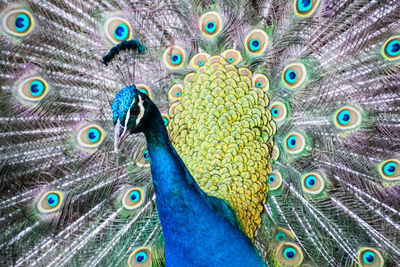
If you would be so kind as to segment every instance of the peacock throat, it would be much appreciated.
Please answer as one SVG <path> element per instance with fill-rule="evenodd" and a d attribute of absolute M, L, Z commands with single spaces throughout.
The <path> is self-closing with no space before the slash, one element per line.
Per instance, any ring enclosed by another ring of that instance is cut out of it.
<path fill-rule="evenodd" d="M 270 160 L 273 147 L 273 137 L 277 128 L 268 109 L 269 100 L 265 92 L 268 88 L 268 80 L 263 74 L 254 74 L 247 68 L 238 68 L 234 65 L 239 61 L 240 55 L 237 50 L 228 50 L 220 56 L 210 56 L 204 53 L 200 53 L 194 56 L 191 61 L 196 70 L 186 75 L 183 86 L 178 84 L 172 86 L 169 92 L 170 99 L 178 101 L 171 105 L 169 112 L 171 119 L 169 125 L 171 141 L 191 173 L 201 188 L 208 194 L 226 200 L 235 211 L 242 229 L 249 238 L 253 238 L 261 222 L 261 215 L 268 191 L 267 182 L 267 177 L 271 170 Z M 180 47 L 174 47 L 169 50 L 178 50 Z"/>

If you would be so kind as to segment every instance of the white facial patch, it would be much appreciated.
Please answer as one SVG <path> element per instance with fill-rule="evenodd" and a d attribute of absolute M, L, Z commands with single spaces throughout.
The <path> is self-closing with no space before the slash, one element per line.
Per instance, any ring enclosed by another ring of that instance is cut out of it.
<path fill-rule="evenodd" d="M 136 124 L 137 126 L 140 122 L 140 121 L 143 117 L 145 109 L 144 110 L 143 102 L 144 102 L 139 94 L 139 103 L 138 103 L 140 110 L 140 112 L 136 120 Z"/>

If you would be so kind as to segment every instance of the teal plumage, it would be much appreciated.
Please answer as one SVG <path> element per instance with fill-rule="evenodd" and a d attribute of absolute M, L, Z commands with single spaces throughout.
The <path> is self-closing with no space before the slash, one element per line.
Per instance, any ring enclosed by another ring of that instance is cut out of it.
<path fill-rule="evenodd" d="M 141 93 L 148 95 L 160 111 L 173 147 L 200 188 L 200 193 L 221 199 L 217 201 L 230 210 L 227 215 L 219 211 L 221 218 L 235 218 L 232 223 L 246 234 L 262 258 L 270 266 L 400 266 L 400 217 L 399 98 L 399 70 L 400 56 L 399 1 L 328 0 L 310 1 L 146 1 L 102 0 L 75 2 L 57 0 L 9 1 L 0 1 L 0 103 L 0 228 L 0 264 L 7 266 L 121 266 L 142 264 L 165 265 L 165 229 L 157 208 L 168 200 L 157 196 L 154 161 L 158 160 L 142 134 L 129 134 L 115 152 L 112 103 L 118 91 L 134 84 Z M 106 67 L 101 61 L 111 48 L 129 39 L 139 41 L 147 48 L 122 50 Z M 198 244 L 192 251 L 204 252 L 206 240 L 196 237 Z M 226 259 L 226 265 L 235 265 L 235 255 Z M 214 254 L 208 251 L 211 265 Z M 217 236 L 225 233 L 211 229 Z"/>

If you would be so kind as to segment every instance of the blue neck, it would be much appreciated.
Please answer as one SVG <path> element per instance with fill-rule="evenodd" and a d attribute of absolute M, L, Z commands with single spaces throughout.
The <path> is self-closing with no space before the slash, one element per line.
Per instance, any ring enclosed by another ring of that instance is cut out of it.
<path fill-rule="evenodd" d="M 150 158 L 152 177 L 155 188 L 158 213 L 162 226 L 165 243 L 165 256 L 167 266 L 231 266 L 232 259 L 240 266 L 265 266 L 254 249 L 249 239 L 235 225 L 236 219 L 230 207 L 222 200 L 206 195 L 198 186 L 170 142 L 167 131 L 159 111 L 155 107 L 151 117 L 147 119 L 148 123 L 143 131 L 145 135 Z"/>

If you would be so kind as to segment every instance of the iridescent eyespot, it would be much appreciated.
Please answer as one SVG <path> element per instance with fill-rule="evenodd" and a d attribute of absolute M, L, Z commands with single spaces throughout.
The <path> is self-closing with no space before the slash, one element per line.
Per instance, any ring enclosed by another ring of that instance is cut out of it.
<path fill-rule="evenodd" d="M 203 35 L 210 37 L 217 35 L 221 30 L 222 29 L 222 25 L 220 15 L 216 12 L 208 12 L 203 15 L 200 19 L 200 28 Z"/>
<path fill-rule="evenodd" d="M 282 73 L 282 80 L 285 86 L 290 89 L 294 89 L 299 87 L 304 81 L 306 77 L 306 70 L 305 66 L 301 63 L 294 63 L 292 64 L 291 64 L 286 67 L 285 68 Z"/>
<path fill-rule="evenodd" d="M 294 2 L 294 6 L 295 14 L 298 16 L 303 17 L 307 17 L 313 14 L 317 7 L 319 3 L 319 0 L 295 0 Z"/>
<path fill-rule="evenodd" d="M 303 259 L 303 254 L 300 248 L 300 247 L 293 243 L 287 242 L 280 242 L 282 243 L 278 246 L 277 251 L 276 257 L 279 263 L 284 266 L 291 267 L 298 266 L 302 263 Z"/>
<path fill-rule="evenodd" d="M 245 45 L 246 51 L 250 54 L 254 55 L 258 55 L 264 52 L 267 46 L 268 42 L 268 37 L 266 33 L 264 31 L 256 29 L 256 30 L 251 31 L 247 36 L 245 40 Z"/>
<path fill-rule="evenodd" d="M 268 177 L 268 182 L 269 190 L 273 191 L 279 189 L 282 183 L 282 178 L 281 174 L 277 171 L 274 171 L 270 173 Z"/>
<path fill-rule="evenodd" d="M 280 151 L 279 149 L 275 144 L 272 151 L 271 157 L 273 160 L 277 160 L 278 159 L 280 155 Z"/>
<path fill-rule="evenodd" d="M 377 250 L 370 248 L 361 248 L 358 252 L 358 256 L 359 266 L 364 267 L 380 267 L 384 266 L 384 260 L 382 256 Z"/>
<path fill-rule="evenodd" d="M 79 130 L 76 137 L 77 139 L 78 144 L 83 148 L 96 148 L 100 145 L 103 140 L 105 135 L 103 129 L 99 126 L 94 124 L 83 127 Z"/>
<path fill-rule="evenodd" d="M 225 58 L 225 60 L 230 64 L 234 64 L 232 65 L 239 63 L 242 58 L 240 52 L 234 49 L 229 49 L 225 51 L 220 55 Z"/>
<path fill-rule="evenodd" d="M 49 86 L 45 80 L 39 77 L 32 77 L 25 80 L 19 84 L 18 89 L 18 95 L 25 100 L 31 101 L 32 102 L 39 101 L 44 98 L 48 91 Z"/>
<path fill-rule="evenodd" d="M 206 53 L 199 53 L 194 56 L 193 57 L 190 62 L 191 66 L 192 66 L 197 69 L 198 68 L 203 66 L 207 64 L 210 57 L 210 55 Z"/>
<path fill-rule="evenodd" d="M 352 129 L 358 127 L 361 123 L 362 117 L 361 113 L 357 110 L 351 107 L 347 106 L 345 106 L 337 111 L 334 115 L 334 123 L 337 128 L 346 130 L 348 129 Z"/>
<path fill-rule="evenodd" d="M 152 260 L 152 255 L 150 249 L 146 247 L 142 248 L 139 248 L 134 251 L 129 257 L 128 261 L 128 265 L 131 267 L 146 267 L 151 266 Z"/>
<path fill-rule="evenodd" d="M 279 122 L 285 119 L 287 115 L 287 110 L 286 106 L 283 102 L 277 101 L 272 103 L 271 102 L 270 108 L 271 116 L 272 114 L 272 119 L 277 122 Z"/>
<path fill-rule="evenodd" d="M 151 100 L 151 92 L 150 88 L 146 85 L 142 84 L 139 84 L 135 85 L 136 89 L 143 93 L 149 97 Z"/>
<path fill-rule="evenodd" d="M 5 15 L 5 17 L 2 24 L 5 31 L 10 34 L 16 36 L 24 36 L 30 33 L 34 26 L 34 20 L 32 15 L 26 10 L 20 9 L 22 10 L 14 10 Z"/>
<path fill-rule="evenodd" d="M 143 148 L 138 151 L 137 152 L 134 156 L 136 165 L 139 167 L 149 167 L 150 165 L 150 159 L 148 151 L 146 148 Z"/>
<path fill-rule="evenodd" d="M 395 159 L 388 159 L 390 160 L 383 161 L 379 166 L 379 172 L 383 179 L 384 178 L 385 180 L 389 180 L 393 181 L 400 180 L 400 161 L 399 161 Z"/>
<path fill-rule="evenodd" d="M 137 208 L 143 202 L 144 196 L 142 189 L 134 187 L 128 190 L 123 194 L 122 201 L 123 206 L 128 210 L 131 210 Z"/>
<path fill-rule="evenodd" d="M 179 47 L 177 46 L 171 46 L 165 50 L 163 57 L 164 64 L 170 69 L 177 69 L 183 66 L 185 59 L 184 51 Z"/>
<path fill-rule="evenodd" d="M 291 133 L 287 135 L 285 139 L 285 149 L 287 153 L 292 154 L 296 154 L 300 153 L 304 150 L 306 142 L 304 136 L 299 133 Z"/>
<path fill-rule="evenodd" d="M 325 185 L 325 184 L 324 180 L 320 174 L 313 172 L 312 173 L 308 173 L 302 176 L 302 187 L 304 192 L 310 194 L 319 194 L 324 189 Z"/>
<path fill-rule="evenodd" d="M 179 84 L 175 84 L 170 88 L 168 93 L 168 97 L 170 101 L 175 101 L 179 100 L 183 98 L 183 86 Z"/>
<path fill-rule="evenodd" d="M 116 44 L 117 44 L 125 40 L 127 40 L 131 39 L 132 31 L 131 27 L 129 23 L 129 22 L 124 19 L 120 18 L 111 18 L 106 21 L 106 22 L 104 27 L 105 33 L 108 39 L 112 42 Z"/>
<path fill-rule="evenodd" d="M 269 88 L 269 81 L 267 77 L 265 75 L 261 74 L 254 74 L 252 78 L 252 86 L 253 86 L 260 89 L 264 91 L 267 91 Z"/>
<path fill-rule="evenodd" d="M 391 60 L 395 60 L 400 58 L 400 36 L 394 36 L 390 38 L 384 43 L 384 44 L 382 48 L 382 54 L 386 59 Z"/>
<path fill-rule="evenodd" d="M 63 199 L 63 195 L 61 192 L 57 191 L 48 191 L 40 197 L 38 202 L 37 205 L 38 210 L 42 213 L 50 213 L 55 211 L 59 209 L 61 206 Z"/>
<path fill-rule="evenodd" d="M 168 126 L 170 121 L 170 117 L 166 114 L 161 114 L 163 119 L 164 125 L 166 128 Z"/>

